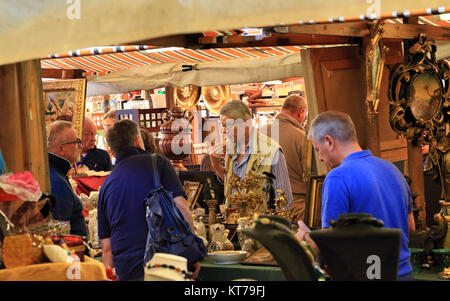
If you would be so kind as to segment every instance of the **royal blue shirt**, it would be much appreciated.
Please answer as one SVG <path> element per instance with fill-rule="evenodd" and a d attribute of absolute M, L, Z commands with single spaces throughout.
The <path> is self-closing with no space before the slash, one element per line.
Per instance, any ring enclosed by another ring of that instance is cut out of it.
<path fill-rule="evenodd" d="M 82 205 L 80 200 L 73 190 L 67 178 L 67 174 L 71 167 L 70 162 L 61 157 L 51 153 L 49 153 L 50 180 L 51 184 L 51 191 L 56 199 L 56 204 L 52 211 L 53 217 L 57 220 L 66 221 L 70 221 L 70 233 L 75 235 L 86 236 L 87 234 L 86 225 L 82 210 Z"/>
<path fill-rule="evenodd" d="M 82 164 L 86 166 L 91 170 L 98 171 L 108 171 L 112 170 L 112 164 L 111 159 L 107 151 L 95 147 L 92 149 L 88 150 L 88 151 L 79 164 Z"/>
<path fill-rule="evenodd" d="M 131 280 L 142 279 L 144 275 L 143 262 L 148 231 L 144 200 L 150 190 L 154 188 L 151 155 L 136 147 L 128 147 L 118 153 L 116 165 L 101 187 L 98 204 L 98 231 L 100 239 L 110 238 L 113 261 L 119 280 Z M 186 198 L 183 188 L 175 171 L 168 159 L 157 154 L 156 160 L 162 184 L 165 189 L 173 193 L 173 197 L 182 196 Z"/>
<path fill-rule="evenodd" d="M 398 275 L 401 276 L 413 271 L 410 262 L 410 253 L 408 247 L 409 232 L 408 223 L 408 216 L 412 211 L 412 201 L 410 189 L 404 177 L 395 165 L 374 155 L 368 150 L 353 153 L 345 158 L 339 167 L 335 168 L 329 172 L 324 181 L 322 192 L 322 228 L 330 228 L 330 221 L 337 218 L 341 213 L 368 213 L 384 222 L 384 227 L 401 229 L 402 234 Z"/>

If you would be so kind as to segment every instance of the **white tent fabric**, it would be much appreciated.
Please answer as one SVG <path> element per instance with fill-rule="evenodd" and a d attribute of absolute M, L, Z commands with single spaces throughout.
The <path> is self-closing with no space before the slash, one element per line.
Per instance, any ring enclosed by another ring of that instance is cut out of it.
<path fill-rule="evenodd" d="M 301 21 L 306 23 L 310 20 L 325 20 L 338 17 L 349 17 L 409 11 L 445 6 L 449 1 L 437 0 L 417 0 L 413 1 L 395 0 L 386 1 L 378 0 L 369 1 L 361 0 L 320 0 L 310 1 L 288 0 L 229 0 L 225 1 L 203 0 L 111 0 L 107 1 L 101 0 L 1 0 L 0 5 L 0 65 L 44 57 L 51 54 L 77 49 L 102 45 L 114 45 L 128 43 L 177 34 L 196 33 L 214 30 L 225 30 L 249 27 L 271 26 L 283 24 L 295 24 Z"/>
<path fill-rule="evenodd" d="M 300 77 L 304 75 L 302 66 L 300 53 L 292 53 L 285 55 L 260 59 L 239 59 L 228 61 L 201 63 L 192 65 L 194 70 L 190 71 L 182 71 L 182 64 L 174 63 L 168 63 L 144 66 L 116 72 L 100 77 L 88 77 L 87 92 L 87 96 L 124 93 L 140 89 L 150 89 L 170 86 L 181 87 L 191 84 L 199 86 L 203 86 L 257 82 L 282 79 L 292 77 Z"/>

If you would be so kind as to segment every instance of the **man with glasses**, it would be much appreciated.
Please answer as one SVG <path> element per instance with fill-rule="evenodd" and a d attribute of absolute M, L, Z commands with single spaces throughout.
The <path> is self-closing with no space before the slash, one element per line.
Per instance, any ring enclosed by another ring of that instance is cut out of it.
<path fill-rule="evenodd" d="M 112 170 L 112 164 L 111 159 L 107 151 L 100 149 L 96 148 L 96 136 L 97 128 L 93 120 L 89 118 L 85 118 L 84 122 L 81 147 L 82 153 L 82 159 L 80 164 L 84 165 L 91 170 L 100 171 L 108 171 Z"/>
<path fill-rule="evenodd" d="M 86 236 L 87 232 L 84 217 L 82 213 L 82 205 L 80 200 L 73 190 L 69 182 L 67 175 L 73 164 L 78 161 L 80 154 L 81 139 L 78 138 L 72 123 L 67 121 L 55 121 L 47 127 L 49 165 L 50 169 L 51 192 L 56 197 L 56 203 L 53 209 L 53 217 L 57 220 L 64 221 L 70 224 L 71 229 L 70 233 L 74 235 Z"/>

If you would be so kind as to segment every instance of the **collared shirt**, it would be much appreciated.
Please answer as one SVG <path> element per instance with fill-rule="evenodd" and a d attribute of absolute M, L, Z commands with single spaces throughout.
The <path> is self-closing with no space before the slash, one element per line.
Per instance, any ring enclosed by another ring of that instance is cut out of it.
<path fill-rule="evenodd" d="M 369 150 L 365 150 L 353 153 L 346 157 L 340 165 L 329 172 L 325 179 L 322 190 L 322 227 L 326 228 L 330 227 L 330 221 L 338 218 L 339 214 L 346 213 L 369 213 L 374 217 L 383 221 L 385 228 L 396 228 L 402 230 L 402 236 L 399 263 L 399 277 L 412 271 L 408 246 L 409 233 L 408 222 L 408 216 L 412 211 L 413 204 L 410 189 L 404 177 L 396 166 L 390 162 L 374 156 Z"/>
<path fill-rule="evenodd" d="M 292 203 L 292 194 L 288 172 L 286 162 L 283 153 L 278 149 L 275 153 L 273 163 L 271 169 L 271 173 L 276 177 L 273 181 L 276 197 L 278 197 L 277 190 L 283 190 L 288 201 L 290 207 Z M 233 161 L 233 172 L 242 179 L 244 179 L 246 172 L 248 163 L 250 157 L 253 152 L 253 144 L 250 142 L 254 140 L 253 139 L 254 130 L 251 130 L 249 141 L 250 141 L 245 147 L 245 155 L 239 163 L 237 160 L 238 153 L 235 154 L 232 159 Z"/>
<path fill-rule="evenodd" d="M 88 152 L 84 155 L 83 156 L 82 161 L 79 163 L 87 166 L 90 170 L 101 171 L 108 171 L 112 170 L 112 164 L 111 159 L 107 151 L 100 149 L 99 150 L 96 146 L 92 149 L 88 150 Z"/>
<path fill-rule="evenodd" d="M 136 147 L 129 147 L 124 149 L 117 154 L 117 164 L 102 185 L 99 196 L 98 207 L 98 233 L 100 239 L 110 238 L 114 264 L 119 280 L 141 279 L 144 275 L 143 262 L 148 231 L 144 201 L 149 192 L 154 186 L 151 155 Z M 171 191 L 174 198 L 178 196 L 186 197 L 184 190 L 174 169 L 168 159 L 156 154 L 156 160 L 160 176 L 160 181 L 166 190 Z"/>
<path fill-rule="evenodd" d="M 80 199 L 74 192 L 67 178 L 67 174 L 71 167 L 71 163 L 64 158 L 52 153 L 48 153 L 49 159 L 51 189 L 51 193 L 55 196 L 56 200 L 55 206 L 52 211 L 53 217 L 57 220 L 66 221 L 70 221 L 70 225 L 71 229 L 70 233 L 75 235 L 86 236 L 87 232 L 84 217 L 82 213 L 82 205 Z"/>

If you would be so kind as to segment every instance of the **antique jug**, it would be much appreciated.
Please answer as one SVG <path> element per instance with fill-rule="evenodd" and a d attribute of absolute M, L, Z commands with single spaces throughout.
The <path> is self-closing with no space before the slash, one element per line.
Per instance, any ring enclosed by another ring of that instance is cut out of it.
<path fill-rule="evenodd" d="M 192 142 L 191 133 L 191 127 L 186 116 L 187 110 L 183 111 L 180 107 L 175 107 L 169 111 L 164 111 L 168 114 L 165 119 L 165 123 L 161 125 L 160 130 L 162 138 L 159 142 L 159 146 L 162 152 L 171 162 L 174 167 L 177 171 L 185 171 L 186 169 L 181 162 L 191 153 Z"/>

